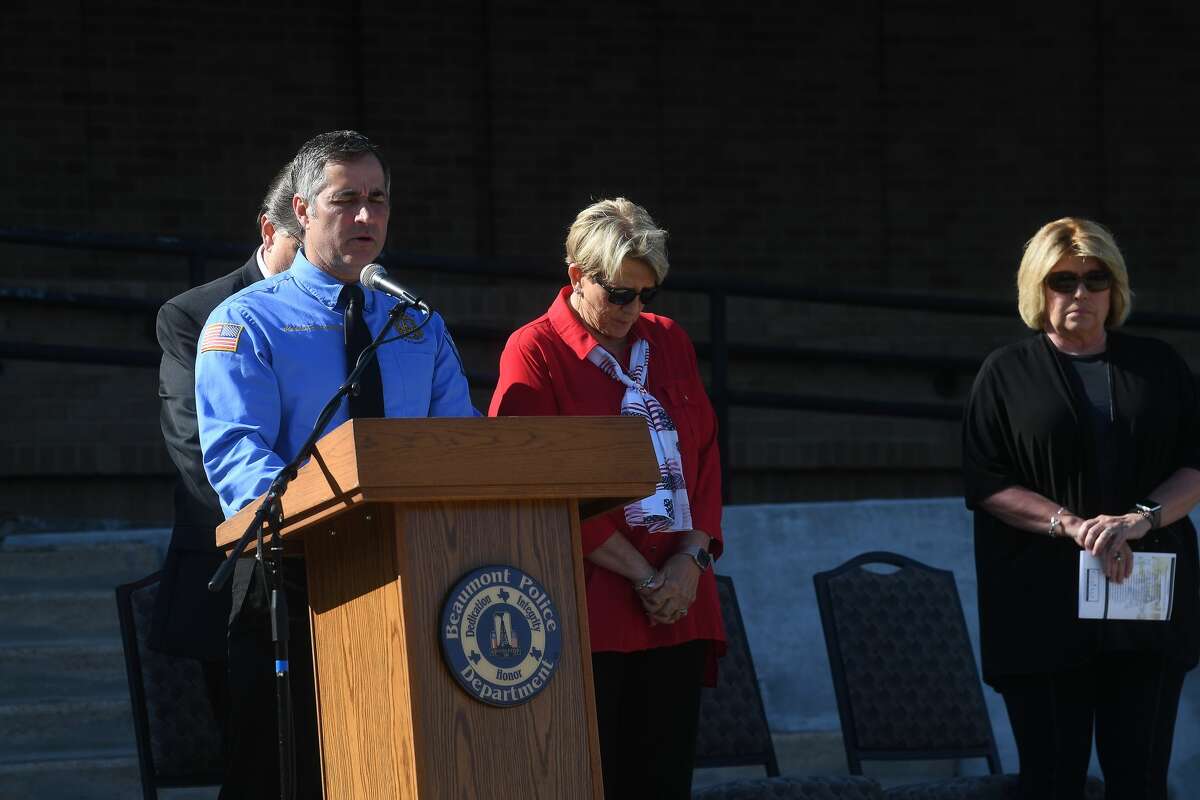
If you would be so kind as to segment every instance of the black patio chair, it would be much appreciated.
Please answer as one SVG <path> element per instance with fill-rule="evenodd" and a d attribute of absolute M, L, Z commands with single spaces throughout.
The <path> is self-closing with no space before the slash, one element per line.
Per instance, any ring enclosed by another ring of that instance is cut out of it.
<path fill-rule="evenodd" d="M 862 775 L 862 760 L 921 760 L 985 758 L 991 775 L 943 779 L 889 789 L 886 796 L 892 800 L 1020 800 L 1017 776 L 1003 774 L 953 573 L 893 553 L 869 551 L 833 569 L 813 575 L 818 605 L 829 657 L 849 772 Z M 1087 798 L 1103 798 L 1103 782 L 1089 777 Z M 885 573 L 864 569 L 870 563 L 897 568 Z"/>
<path fill-rule="evenodd" d="M 702 691 L 696 758 L 696 768 L 762 765 L 768 776 L 779 776 L 779 770 L 774 747 L 766 717 L 758 681 L 732 579 L 727 576 L 717 575 L 717 586 L 727 639 L 727 654 L 721 659 L 717 686 Z"/>
<path fill-rule="evenodd" d="M 862 759 L 914 760 L 986 758 L 991 774 L 1001 774 L 1001 766 L 953 573 L 893 553 L 869 552 L 813 577 L 837 700 L 848 767 L 852 774 L 862 774 Z M 898 568 L 886 574 L 864 569 L 870 563 Z"/>
<path fill-rule="evenodd" d="M 156 572 L 135 582 L 116 587 L 116 597 L 132 708 L 140 774 L 145 800 L 156 800 L 160 788 L 215 786 L 222 782 L 223 753 L 221 735 L 209 701 L 200 663 L 193 659 L 165 655 L 148 648 L 147 643 L 161 573 Z"/>

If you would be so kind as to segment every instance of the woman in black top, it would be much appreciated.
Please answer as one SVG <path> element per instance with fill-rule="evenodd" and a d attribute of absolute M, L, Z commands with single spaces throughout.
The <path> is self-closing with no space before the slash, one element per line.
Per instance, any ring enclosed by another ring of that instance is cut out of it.
<path fill-rule="evenodd" d="M 1164 342 L 1117 332 L 1130 310 L 1131 293 L 1124 261 L 1110 233 L 1092 221 L 1068 217 L 1043 226 L 1027 244 L 1018 274 L 1019 309 L 1024 322 L 1038 334 L 991 353 L 974 382 L 964 421 L 963 448 L 966 503 L 974 512 L 983 678 L 1004 696 L 1020 755 L 1022 795 L 1027 798 L 1082 798 L 1094 730 L 1109 798 L 1166 798 L 1166 775 L 1183 677 L 1200 656 L 1200 588 L 1195 530 L 1187 515 L 1200 499 L 1200 423 L 1194 378 L 1178 354 Z M 1099 557 L 1109 579 L 1120 582 L 1131 574 L 1134 551 L 1177 553 L 1176 582 L 1171 620 L 1163 622 L 1078 619 L 1078 561 L 1081 548 Z"/>

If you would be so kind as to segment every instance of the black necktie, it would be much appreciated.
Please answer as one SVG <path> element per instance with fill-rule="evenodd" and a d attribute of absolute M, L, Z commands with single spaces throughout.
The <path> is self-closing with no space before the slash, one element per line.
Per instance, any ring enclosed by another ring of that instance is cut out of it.
<path fill-rule="evenodd" d="M 344 286 L 340 299 L 345 303 L 344 336 L 347 366 L 347 376 L 354 367 L 362 351 L 371 344 L 372 336 L 364 318 L 364 292 L 358 284 Z M 359 377 L 359 393 L 349 397 L 349 417 L 354 418 L 377 418 L 385 416 L 381 375 L 376 354 L 371 356 L 368 364 Z"/>

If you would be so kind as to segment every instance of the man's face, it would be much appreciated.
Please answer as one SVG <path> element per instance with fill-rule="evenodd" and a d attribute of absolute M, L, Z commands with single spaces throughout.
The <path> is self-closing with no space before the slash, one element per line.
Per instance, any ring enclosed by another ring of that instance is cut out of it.
<path fill-rule="evenodd" d="M 304 251 L 310 262 L 346 284 L 358 281 L 362 268 L 376 259 L 384 244 L 389 214 L 389 203 L 382 166 L 375 156 L 367 154 L 346 162 L 331 162 L 325 166 L 326 184 L 311 205 L 298 195 L 293 201 L 297 217 L 304 228 Z"/>

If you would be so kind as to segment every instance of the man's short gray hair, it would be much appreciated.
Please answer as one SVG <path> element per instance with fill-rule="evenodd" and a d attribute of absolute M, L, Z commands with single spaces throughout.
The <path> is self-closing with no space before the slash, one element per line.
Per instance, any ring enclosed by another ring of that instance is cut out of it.
<path fill-rule="evenodd" d="M 377 148 L 367 137 L 353 130 L 343 130 L 319 134 L 302 145 L 293 161 L 294 191 L 303 197 L 306 203 L 311 206 L 327 182 L 324 168 L 330 163 L 345 163 L 366 155 L 372 155 L 377 159 L 383 170 L 385 191 L 390 192 L 390 169 Z"/>
<path fill-rule="evenodd" d="M 274 176 L 262 201 L 259 211 L 260 217 L 264 215 L 276 230 L 282 231 L 298 240 L 302 240 L 303 230 L 294 212 L 292 202 L 295 193 L 293 169 L 293 163 L 288 163 Z"/>
<path fill-rule="evenodd" d="M 652 269 L 659 284 L 664 281 L 669 269 L 666 245 L 667 231 L 659 228 L 644 208 L 622 197 L 598 201 L 580 212 L 571 226 L 566 241 L 566 261 L 568 265 L 577 264 L 591 277 L 598 276 L 610 282 L 626 257 L 642 260 Z"/>

